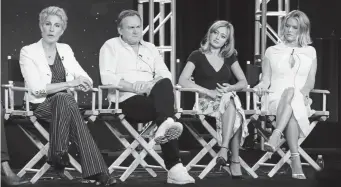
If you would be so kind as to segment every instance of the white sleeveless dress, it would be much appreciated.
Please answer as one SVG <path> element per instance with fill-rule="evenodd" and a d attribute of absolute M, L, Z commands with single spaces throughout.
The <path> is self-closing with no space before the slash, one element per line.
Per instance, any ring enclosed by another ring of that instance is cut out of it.
<path fill-rule="evenodd" d="M 276 114 L 277 108 L 282 94 L 285 89 L 291 87 L 295 88 L 295 93 L 291 103 L 291 108 L 292 106 L 294 116 L 298 123 L 301 131 L 300 133 L 300 137 L 307 137 L 310 123 L 308 119 L 314 112 L 310 107 L 312 100 L 310 99 L 310 104 L 306 106 L 304 103 L 304 97 L 300 90 L 305 84 L 314 59 L 316 59 L 316 52 L 313 46 L 299 47 L 289 47 L 281 43 L 274 46 L 268 48 L 265 53 L 265 57 L 269 59 L 271 70 L 271 84 L 269 90 L 270 92 L 268 100 L 269 104 L 268 105 L 270 113 L 274 115 Z M 289 60 L 292 53 L 295 62 L 294 66 L 291 68 Z"/>

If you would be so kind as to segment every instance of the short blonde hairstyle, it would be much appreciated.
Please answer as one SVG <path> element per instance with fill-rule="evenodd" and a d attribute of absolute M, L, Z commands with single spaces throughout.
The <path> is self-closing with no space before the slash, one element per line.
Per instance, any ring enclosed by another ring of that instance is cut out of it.
<path fill-rule="evenodd" d="M 283 19 L 281 23 L 279 35 L 282 41 L 286 41 L 284 34 L 285 26 L 288 20 L 288 19 L 292 18 L 296 20 L 298 23 L 298 36 L 297 41 L 299 46 L 303 47 L 308 45 L 312 43 L 312 41 L 310 35 L 310 23 L 309 19 L 305 13 L 301 11 L 297 10 L 292 10 L 294 11 L 289 12 Z"/>
<path fill-rule="evenodd" d="M 46 20 L 49 15 L 54 15 L 59 16 L 63 23 L 62 26 L 63 30 L 66 30 L 67 26 L 67 24 L 68 18 L 64 9 L 59 7 L 54 6 L 50 6 L 42 10 L 39 15 L 39 25 L 42 26 Z"/>
<path fill-rule="evenodd" d="M 211 46 L 209 42 L 209 37 L 211 33 L 215 32 L 218 28 L 222 27 L 226 27 L 228 31 L 228 38 L 225 44 L 221 48 L 219 53 L 221 57 L 226 58 L 230 57 L 231 55 L 236 53 L 235 46 L 234 32 L 234 28 L 232 24 L 230 22 L 223 20 L 218 20 L 211 25 L 202 41 L 201 42 L 200 48 L 199 50 L 203 53 L 207 53 L 211 52 Z"/>

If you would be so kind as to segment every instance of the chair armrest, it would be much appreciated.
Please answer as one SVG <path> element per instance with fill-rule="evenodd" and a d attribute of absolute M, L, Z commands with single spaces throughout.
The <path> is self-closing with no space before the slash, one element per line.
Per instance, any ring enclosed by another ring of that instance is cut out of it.
<path fill-rule="evenodd" d="M 316 89 L 314 89 L 309 92 L 311 93 L 317 93 L 326 94 L 330 94 L 330 91 L 326 90 Z"/>
<path fill-rule="evenodd" d="M 175 102 L 176 108 L 176 110 L 179 111 L 183 111 L 181 107 L 181 92 L 191 92 L 195 93 L 195 106 L 194 104 L 195 108 L 194 111 L 199 111 L 199 101 L 198 103 L 199 99 L 199 89 L 193 88 L 183 88 L 179 85 L 175 85 L 177 86 L 174 86 L 175 94 L 176 104 Z"/>
<path fill-rule="evenodd" d="M 247 87 L 249 88 L 245 88 L 240 91 L 237 92 L 246 92 L 255 93 L 255 91 L 251 88 Z"/>
<path fill-rule="evenodd" d="M 99 86 L 98 87 L 98 109 L 101 110 L 102 110 L 102 104 L 103 94 L 102 90 L 107 89 L 105 90 L 111 89 L 115 89 L 116 93 L 115 96 L 116 94 L 115 103 L 115 110 L 119 110 L 119 90 L 123 87 L 111 85 L 101 85 Z"/>
<path fill-rule="evenodd" d="M 173 88 L 175 88 L 175 90 L 182 92 L 195 92 L 199 93 L 200 92 L 199 89 L 193 88 L 183 88 L 179 85 L 177 85 Z"/>
<path fill-rule="evenodd" d="M 85 92 L 91 92 L 92 94 L 92 100 L 91 107 L 92 105 L 91 109 L 93 115 L 94 114 L 96 113 L 96 107 L 95 109 L 96 101 L 96 92 L 98 92 L 98 89 L 96 88 L 91 87 L 90 89 Z M 71 88 L 69 89 L 72 93 L 73 92 L 75 100 L 78 102 L 78 92 L 84 92 L 83 90 L 76 88 Z"/>
<path fill-rule="evenodd" d="M 97 88 L 100 89 L 120 89 L 123 87 L 111 85 L 101 85 Z"/>
<path fill-rule="evenodd" d="M 4 88 L 5 88 L 5 108 L 6 112 L 8 112 L 10 108 L 10 112 L 13 111 L 14 111 L 14 92 L 25 92 L 25 97 L 26 101 L 28 101 L 28 92 L 30 91 L 29 89 L 25 87 L 21 87 L 15 86 L 14 85 L 13 81 L 9 81 L 9 84 L 4 84 L 0 86 Z M 26 102 L 26 111 L 24 112 L 28 113 L 30 112 L 29 107 L 29 103 L 30 102 Z M 9 103 L 8 101 L 9 99 Z"/>
<path fill-rule="evenodd" d="M 327 99 L 326 94 L 330 94 L 330 91 L 326 90 L 316 89 L 314 89 L 309 92 L 312 93 L 322 94 L 322 101 L 323 99 L 322 106 L 322 110 L 323 112 L 327 111 L 326 109 Z"/>
<path fill-rule="evenodd" d="M 8 84 L 3 84 L 5 85 L 1 85 L 1 87 L 8 88 L 8 89 L 12 89 L 14 91 L 18 91 L 27 92 L 30 90 L 28 88 L 24 87 L 19 87 Z"/>
<path fill-rule="evenodd" d="M 246 110 L 248 110 L 253 111 L 251 113 L 254 111 L 255 113 L 263 115 L 268 115 L 268 99 L 269 93 L 264 93 L 266 94 L 261 97 L 259 97 L 256 93 L 252 87 L 251 89 L 249 84 L 248 87 L 238 92 L 246 92 Z M 252 92 L 253 102 L 253 108 L 254 109 L 250 110 L 251 94 Z M 261 102 L 260 99 L 263 98 L 264 102 Z M 259 107 L 260 105 L 260 109 Z"/>

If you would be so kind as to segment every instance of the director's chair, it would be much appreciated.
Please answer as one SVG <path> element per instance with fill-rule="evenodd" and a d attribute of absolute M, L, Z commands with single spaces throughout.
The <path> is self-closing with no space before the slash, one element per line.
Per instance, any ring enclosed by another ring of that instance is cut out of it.
<path fill-rule="evenodd" d="M 1 86 L 5 89 L 5 120 L 10 120 L 14 123 L 18 125 L 23 132 L 39 150 L 27 164 L 21 169 L 17 175 L 20 177 L 22 177 L 30 171 L 36 174 L 31 178 L 30 182 L 33 184 L 37 182 L 51 167 L 46 161 L 41 168 L 37 169 L 34 168 L 39 161 L 48 156 L 49 142 L 49 133 L 38 121 L 30 107 L 30 103 L 25 101 L 25 107 L 15 106 L 15 99 L 14 92 L 24 92 L 24 96 L 27 101 L 28 99 L 28 94 L 30 90 L 27 88 L 19 86 L 15 86 L 14 83 L 15 82 L 23 84 L 24 80 L 20 71 L 19 60 L 15 59 L 8 55 L 8 69 L 10 79 L 9 83 Z M 72 168 L 69 167 L 65 168 L 64 174 L 68 179 L 72 180 L 73 178 L 69 171 L 77 171 L 80 173 L 82 173 L 81 165 L 69 154 L 70 164 L 74 167 Z M 91 115 L 95 110 L 95 101 L 92 104 L 92 109 L 85 111 L 85 115 Z M 94 101 L 95 96 L 97 89 L 91 89 L 93 100 Z M 32 130 L 37 130 L 44 140 L 40 139 Z M 71 90 L 76 100 L 77 102 L 77 90 Z M 28 123 L 33 123 L 34 129 L 27 127 Z M 46 141 L 45 145 L 42 141 Z"/>
<path fill-rule="evenodd" d="M 253 100 L 253 106 L 258 110 L 262 110 L 261 114 L 256 114 L 252 115 L 250 119 L 254 122 L 255 126 L 255 130 L 260 140 L 260 149 L 264 151 L 264 142 L 268 140 L 271 134 L 271 131 L 276 120 L 276 116 L 269 113 L 268 108 L 268 103 L 267 99 L 268 95 L 266 94 L 262 103 L 260 98 L 256 95 L 254 95 Z M 273 167 L 268 174 L 269 177 L 273 177 L 285 163 L 291 164 L 290 155 L 290 151 L 284 152 L 280 147 L 287 141 L 283 138 L 279 144 L 279 148 L 275 151 L 281 158 L 277 164 L 267 162 L 271 157 L 275 153 L 267 152 L 253 165 L 252 170 L 256 171 L 262 166 Z M 303 143 L 303 141 L 307 138 L 318 122 L 326 120 L 329 116 L 329 111 L 326 110 L 326 95 L 330 93 L 328 90 L 321 90 L 315 89 L 311 91 L 311 94 L 322 94 L 322 111 L 316 111 L 310 118 L 310 128 L 307 137 L 298 139 L 299 146 Z M 261 76 L 261 70 L 260 66 L 252 65 L 254 64 L 247 63 L 247 78 L 252 87 L 256 85 L 259 81 Z M 298 151 L 301 156 L 308 162 L 306 163 L 302 163 L 302 165 L 311 165 L 315 170 L 320 171 L 321 169 L 313 159 L 300 147 L 299 147 Z M 248 98 L 247 102 L 251 102 L 250 98 Z"/>
<path fill-rule="evenodd" d="M 189 88 L 183 88 L 178 85 L 175 87 L 176 91 L 176 116 L 184 125 L 199 143 L 203 147 L 199 153 L 187 164 L 186 168 L 189 172 L 193 167 L 200 168 L 204 168 L 202 172 L 199 174 L 199 178 L 202 179 L 214 168 L 216 164 L 217 154 L 213 149 L 213 148 L 218 142 L 219 146 L 221 143 L 218 137 L 217 138 L 217 133 L 222 133 L 212 127 L 207 121 L 205 115 L 199 112 L 199 92 L 197 89 Z M 195 102 L 193 110 L 185 110 L 181 108 L 181 92 L 193 92 L 195 95 Z M 193 122 L 193 120 L 199 120 L 205 129 L 209 132 L 208 136 L 199 133 L 196 129 L 190 122 Z M 258 176 L 248 165 L 241 157 L 239 157 L 241 166 L 243 168 L 254 178 L 257 178 Z M 203 159 L 203 158 L 208 152 L 213 159 L 206 165 L 199 165 L 198 162 Z M 248 102 L 247 107 L 249 110 L 245 110 L 245 114 L 248 115 L 255 113 L 259 113 L 260 112 L 255 110 L 251 110 Z M 251 97 L 250 93 L 254 90 L 249 89 L 245 89 L 246 97 Z M 229 173 L 231 172 L 227 166 L 222 168 Z M 209 142 L 206 142 L 205 137 L 209 137 L 211 138 Z M 249 123 L 250 119 L 245 122 Z"/>
<path fill-rule="evenodd" d="M 309 135 L 315 127 L 319 121 L 325 121 L 329 116 L 329 111 L 326 110 L 326 95 L 331 93 L 327 90 L 321 90 L 315 89 L 310 92 L 312 94 L 322 94 L 322 110 L 318 111 L 315 111 L 313 115 L 309 118 L 310 124 L 307 137 L 299 138 L 298 143 L 299 146 L 298 151 L 302 158 L 308 162 L 306 163 L 302 163 L 302 165 L 309 165 L 313 167 L 316 171 L 320 171 L 321 167 L 307 154 L 301 146 L 300 146 Z M 285 163 L 291 164 L 290 156 L 291 154 L 289 149 L 286 153 L 280 148 L 285 142 L 287 141 L 283 138 L 280 142 L 278 147 L 280 147 L 274 152 L 279 154 L 281 158 L 276 164 L 271 163 L 267 163 L 267 162 L 271 157 L 274 153 L 268 152 L 264 154 L 252 168 L 255 172 L 261 166 L 268 166 L 273 167 L 269 173 L 268 174 L 269 177 L 273 177 Z M 275 123 L 275 116 L 268 114 L 267 117 L 270 117 L 272 122 Z M 269 137 L 267 136 L 263 136 L 266 142 L 267 141 Z"/>
<path fill-rule="evenodd" d="M 115 170 L 124 170 L 124 172 L 119 179 L 124 182 L 140 164 L 152 177 L 156 177 L 157 175 L 153 169 L 163 169 L 167 170 L 164 164 L 163 160 L 153 148 L 155 144 L 153 136 L 156 129 L 156 124 L 152 122 L 147 123 L 143 128 L 141 132 L 139 132 L 126 120 L 124 115 L 119 107 L 119 88 L 111 85 L 102 85 L 98 87 L 98 108 L 94 114 L 90 118 L 93 122 L 98 118 L 103 120 L 105 124 L 109 129 L 112 133 L 120 142 L 125 148 L 125 149 L 115 161 L 110 165 L 108 169 L 110 174 Z M 103 109 L 102 102 L 103 104 L 103 90 L 107 90 L 109 89 L 115 89 L 116 95 L 115 108 L 112 110 L 110 104 L 108 109 Z M 124 127 L 130 135 L 125 135 L 121 133 L 119 129 L 113 125 L 108 122 L 113 117 L 120 120 L 119 121 Z M 159 166 L 153 165 L 149 165 L 144 159 L 148 154 L 159 164 Z M 120 165 L 131 155 L 136 159 L 127 167 Z M 131 143 L 126 139 L 131 137 L 134 139 Z M 137 150 L 138 146 L 143 149 L 140 151 Z M 145 139 L 149 139 L 148 143 Z"/>

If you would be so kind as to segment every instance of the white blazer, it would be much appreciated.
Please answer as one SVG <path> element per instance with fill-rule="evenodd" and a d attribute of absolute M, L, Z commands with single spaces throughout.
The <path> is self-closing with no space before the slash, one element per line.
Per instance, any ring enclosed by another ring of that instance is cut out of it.
<path fill-rule="evenodd" d="M 46 85 L 51 83 L 52 75 L 49 65 L 44 52 L 42 43 L 42 39 L 35 43 L 31 44 L 23 47 L 20 52 L 20 60 L 19 60 L 21 71 L 25 81 L 25 87 L 30 88 L 29 97 L 29 102 L 34 103 L 42 103 L 46 98 Z M 88 77 L 92 83 L 92 80 L 79 64 L 77 60 L 75 59 L 74 54 L 71 48 L 68 44 L 58 43 L 57 42 L 56 47 L 61 59 L 65 69 L 66 77 L 66 81 L 71 81 L 75 79 L 80 76 Z"/>

